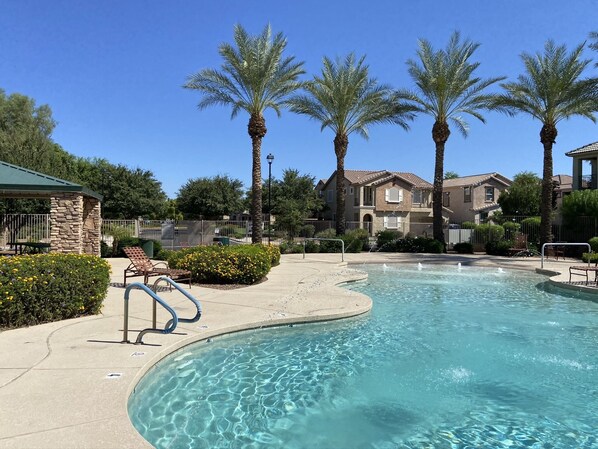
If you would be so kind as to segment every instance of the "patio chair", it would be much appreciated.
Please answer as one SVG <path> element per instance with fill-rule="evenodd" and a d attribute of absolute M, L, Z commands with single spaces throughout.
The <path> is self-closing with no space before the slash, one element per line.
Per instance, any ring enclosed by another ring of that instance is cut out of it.
<path fill-rule="evenodd" d="M 525 234 L 519 233 L 515 235 L 513 247 L 509 248 L 508 251 L 509 256 L 520 256 L 524 255 L 526 256 L 530 255 L 528 248 L 527 235 Z"/>
<path fill-rule="evenodd" d="M 598 284 L 598 262 L 592 266 L 585 265 L 577 266 L 569 266 L 569 282 L 571 283 L 573 275 L 581 276 L 585 276 L 585 285 L 589 285 L 589 274 L 594 272 L 594 282 Z"/>
<path fill-rule="evenodd" d="M 178 282 L 185 281 L 189 283 L 191 289 L 191 271 L 182 269 L 173 269 L 168 267 L 167 263 L 162 261 L 153 263 L 144 252 L 142 248 L 138 247 L 126 247 L 122 249 L 131 262 L 128 267 L 124 270 L 124 286 L 127 287 L 127 278 L 139 276 L 143 276 L 144 280 L 143 283 L 147 285 L 151 276 L 167 276 Z M 163 264 L 163 267 L 158 266 Z"/>

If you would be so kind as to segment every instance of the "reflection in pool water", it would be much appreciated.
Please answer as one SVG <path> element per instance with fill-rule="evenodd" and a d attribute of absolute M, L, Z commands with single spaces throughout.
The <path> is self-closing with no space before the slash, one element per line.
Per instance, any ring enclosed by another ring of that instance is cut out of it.
<path fill-rule="evenodd" d="M 140 382 L 129 402 L 130 417 L 141 434 L 157 448 L 283 448 L 287 449 L 440 448 L 583 448 L 598 447 L 598 382 L 598 303 L 572 293 L 559 294 L 544 286 L 545 277 L 525 272 L 452 266 L 428 266 L 424 265 L 362 266 L 369 274 L 368 282 L 347 287 L 368 294 L 375 302 L 371 313 L 351 320 L 247 332 L 187 347 L 165 359 Z"/>

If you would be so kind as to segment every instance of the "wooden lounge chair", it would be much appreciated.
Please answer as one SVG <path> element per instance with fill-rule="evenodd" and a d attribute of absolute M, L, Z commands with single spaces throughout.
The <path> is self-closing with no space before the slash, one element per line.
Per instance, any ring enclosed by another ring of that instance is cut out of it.
<path fill-rule="evenodd" d="M 598 280 L 598 262 L 593 266 L 586 265 L 580 266 L 569 266 L 569 273 L 570 275 L 569 280 L 570 283 L 573 275 L 581 276 L 585 276 L 585 284 L 588 285 L 589 283 L 589 273 L 594 273 L 594 282 L 596 283 Z"/>
<path fill-rule="evenodd" d="M 182 269 L 175 269 L 169 268 L 166 262 L 159 262 L 153 263 L 146 255 L 142 248 L 138 247 L 125 247 L 123 250 L 132 263 L 124 270 L 124 285 L 126 288 L 127 282 L 127 278 L 139 276 L 143 276 L 144 280 L 143 283 L 147 285 L 151 276 L 167 276 L 178 282 L 183 281 L 188 282 L 191 288 L 191 271 Z M 161 268 L 159 265 L 163 265 Z"/>
<path fill-rule="evenodd" d="M 512 257 L 513 256 L 519 256 L 523 255 L 527 256 L 530 255 L 528 248 L 527 235 L 525 234 L 519 233 L 515 235 L 513 247 L 508 249 L 508 255 Z"/>

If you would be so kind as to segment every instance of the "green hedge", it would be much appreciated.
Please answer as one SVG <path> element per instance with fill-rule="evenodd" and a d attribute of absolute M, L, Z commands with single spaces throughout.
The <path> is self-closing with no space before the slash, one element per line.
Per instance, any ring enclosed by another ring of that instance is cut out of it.
<path fill-rule="evenodd" d="M 280 253 L 276 247 L 263 245 L 215 246 L 200 246 L 173 252 L 168 255 L 168 263 L 171 268 L 189 269 L 192 273 L 192 281 L 200 283 L 229 284 L 252 284 L 263 279 L 270 271 L 273 261 L 279 261 Z"/>
<path fill-rule="evenodd" d="M 380 248 L 379 251 L 384 252 L 397 252 L 420 253 L 442 253 L 444 248 L 442 243 L 432 238 L 412 237 L 404 237 L 387 243 Z"/>
<path fill-rule="evenodd" d="M 485 248 L 487 255 L 507 256 L 511 255 L 509 250 L 513 247 L 514 242 L 510 241 L 506 241 L 491 241 L 486 243 Z"/>
<path fill-rule="evenodd" d="M 66 254 L 41 254 L 10 257 L 0 257 L 0 327 L 20 327 L 99 313 L 110 282 L 110 267 L 108 263 L 97 256 Z"/>
<path fill-rule="evenodd" d="M 468 242 L 461 242 L 453 245 L 453 250 L 458 253 L 461 254 L 473 254 L 474 252 L 473 244 L 472 244 Z"/>

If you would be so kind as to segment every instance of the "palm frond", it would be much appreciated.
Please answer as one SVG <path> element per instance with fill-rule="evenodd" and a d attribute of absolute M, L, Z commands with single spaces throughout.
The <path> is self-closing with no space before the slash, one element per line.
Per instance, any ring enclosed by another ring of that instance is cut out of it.
<path fill-rule="evenodd" d="M 479 63 L 470 61 L 479 44 L 466 40 L 462 41 L 459 31 L 453 33 L 445 49 L 434 50 L 430 42 L 424 39 L 420 39 L 417 52 L 418 60 L 411 59 L 407 60 L 408 72 L 416 85 L 416 91 L 399 91 L 398 95 L 413 105 L 413 111 L 431 115 L 437 122 L 455 122 L 462 134 L 467 135 L 467 124 L 462 115 L 470 115 L 484 122 L 480 110 L 490 110 L 494 108 L 491 95 L 483 93 L 487 88 L 496 83 L 502 81 L 505 77 L 498 77 L 483 79 L 474 76 L 474 72 L 479 67 Z"/>
<path fill-rule="evenodd" d="M 591 61 L 580 58 L 585 44 L 578 45 L 569 53 L 565 45 L 557 46 L 552 40 L 548 40 L 545 44 L 543 53 L 530 54 L 524 53 L 521 56 L 526 72 L 518 77 L 516 82 L 505 83 L 501 85 L 505 93 L 496 97 L 492 105 L 502 111 L 510 114 L 523 113 L 530 115 L 545 124 L 555 125 L 562 120 L 577 115 L 596 121 L 594 114 L 598 109 L 598 78 L 580 78 Z"/>
<path fill-rule="evenodd" d="M 282 57 L 287 43 L 281 32 L 273 36 L 269 24 L 258 36 L 252 36 L 240 25 L 235 25 L 234 30 L 234 44 L 224 43 L 219 46 L 219 53 L 223 60 L 220 70 L 205 69 L 189 77 L 184 87 L 189 89 L 198 90 L 203 96 L 199 103 L 200 109 L 215 105 L 229 105 L 233 107 L 232 118 L 241 110 L 245 110 L 250 114 L 262 115 L 265 110 L 271 108 L 280 116 L 281 109 L 287 106 L 286 99 L 303 85 L 298 78 L 304 73 L 303 62 L 298 62 L 292 57 Z"/>

